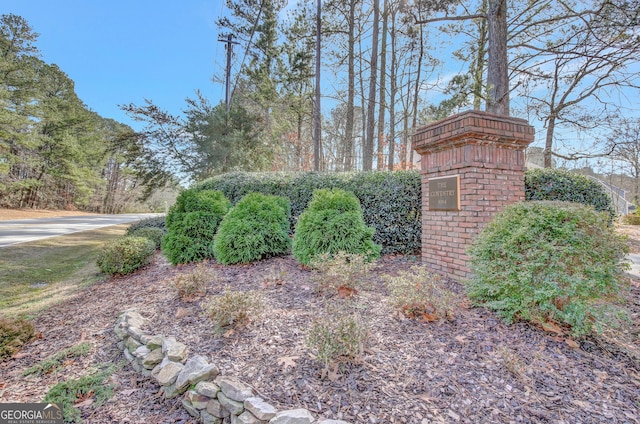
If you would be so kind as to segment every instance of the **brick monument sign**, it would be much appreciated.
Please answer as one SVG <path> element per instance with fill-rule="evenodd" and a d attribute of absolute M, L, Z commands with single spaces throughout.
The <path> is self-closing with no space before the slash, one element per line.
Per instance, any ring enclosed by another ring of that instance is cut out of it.
<path fill-rule="evenodd" d="M 508 204 L 524 200 L 525 149 L 534 139 L 534 129 L 525 120 L 476 111 L 469 111 L 445 119 L 419 129 L 412 139 L 413 149 L 421 155 L 422 209 L 422 261 L 434 271 L 459 279 L 467 279 L 470 275 L 466 251 L 475 236 L 491 218 Z"/>

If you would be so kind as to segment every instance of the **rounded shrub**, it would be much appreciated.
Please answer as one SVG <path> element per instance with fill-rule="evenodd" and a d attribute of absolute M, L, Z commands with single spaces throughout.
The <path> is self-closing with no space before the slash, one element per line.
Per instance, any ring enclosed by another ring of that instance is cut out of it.
<path fill-rule="evenodd" d="M 586 176 L 559 169 L 530 169 L 525 174 L 525 196 L 527 201 L 559 201 L 579 203 L 592 206 L 598 211 L 607 212 L 610 216 L 611 223 L 615 217 L 616 213 L 610 196 L 602 185 L 596 181 Z"/>
<path fill-rule="evenodd" d="M 155 252 L 155 247 L 154 242 L 145 237 L 124 236 L 104 246 L 98 257 L 97 262 L 100 271 L 112 275 L 117 274 L 124 275 L 129 274 L 147 264 Z"/>
<path fill-rule="evenodd" d="M 627 266 L 623 262 L 628 249 L 624 238 L 616 234 L 609 224 L 609 214 L 596 212 L 592 207 L 568 202 L 541 202 L 536 201 L 509 205 L 478 235 L 469 251 L 472 277 L 466 284 L 469 297 L 479 304 L 494 310 L 508 322 L 521 319 L 537 323 L 559 322 L 570 326 L 572 334 L 577 336 L 599 331 L 603 325 L 615 322 L 611 307 L 603 300 L 619 294 L 624 287 L 622 275 Z"/>
<path fill-rule="evenodd" d="M 221 222 L 214 241 L 214 252 L 216 260 L 223 264 L 246 263 L 290 252 L 291 240 L 288 233 L 289 228 L 290 206 L 288 199 L 276 196 L 268 196 L 258 193 L 250 193 L 237 203 L 229 212 Z"/>
<path fill-rule="evenodd" d="M 362 210 L 359 202 L 354 194 L 340 189 L 320 189 L 313 192 L 313 197 L 306 210 L 301 214 L 296 226 L 295 235 L 293 242 L 293 255 L 301 264 L 310 265 L 316 256 L 324 254 L 334 255 L 341 251 L 350 254 L 365 254 L 368 260 L 374 260 L 380 256 L 381 246 L 373 242 L 374 229 L 365 225 Z"/>
<path fill-rule="evenodd" d="M 166 224 L 164 216 L 159 216 L 157 217 L 145 218 L 130 225 L 127 229 L 125 235 L 129 236 L 138 230 L 144 228 L 157 228 L 163 231 L 163 233 L 166 233 Z"/>
<path fill-rule="evenodd" d="M 159 228 L 155 227 L 143 227 L 134 231 L 129 235 L 136 237 L 144 237 L 150 240 L 154 243 L 156 251 L 160 249 L 163 236 L 165 235 L 165 231 Z"/>
<path fill-rule="evenodd" d="M 175 205 L 171 207 L 166 219 L 168 233 L 162 239 L 162 250 L 172 264 L 195 262 L 214 257 L 213 244 L 216 231 L 219 224 L 228 211 L 231 205 L 229 201 L 220 191 L 206 190 L 201 191 L 190 189 L 182 192 L 178 197 Z"/>

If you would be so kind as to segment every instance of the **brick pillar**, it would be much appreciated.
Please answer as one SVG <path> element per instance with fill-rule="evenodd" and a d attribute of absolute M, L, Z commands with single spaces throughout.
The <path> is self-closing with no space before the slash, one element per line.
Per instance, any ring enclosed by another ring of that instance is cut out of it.
<path fill-rule="evenodd" d="M 524 179 L 525 161 L 524 150 L 534 139 L 534 129 L 525 120 L 476 111 L 470 111 L 453 116 L 419 129 L 412 139 L 413 149 L 421 155 L 422 209 L 422 262 L 436 272 L 458 279 L 467 279 L 470 275 L 466 251 L 475 236 L 491 218 L 508 204 L 525 200 Z"/>

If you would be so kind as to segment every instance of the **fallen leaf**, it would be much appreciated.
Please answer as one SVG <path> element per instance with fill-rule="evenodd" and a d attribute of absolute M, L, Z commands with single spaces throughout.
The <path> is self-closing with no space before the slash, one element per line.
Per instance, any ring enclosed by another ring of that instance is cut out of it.
<path fill-rule="evenodd" d="M 125 389 L 127 390 L 122 390 L 120 393 L 125 396 L 129 396 L 135 392 L 139 390 L 140 389 Z"/>
<path fill-rule="evenodd" d="M 424 393 L 416 396 L 417 398 L 426 402 L 427 403 L 432 403 L 434 399 L 427 394 L 428 393 Z"/>
<path fill-rule="evenodd" d="M 179 306 L 175 314 L 175 318 L 179 319 L 189 315 L 189 310 L 185 308 Z"/>
<path fill-rule="evenodd" d="M 467 341 L 465 336 L 459 335 L 457 336 L 455 336 L 455 338 L 458 342 L 462 343 L 466 343 Z"/>
<path fill-rule="evenodd" d="M 73 405 L 74 407 L 81 408 L 89 406 L 94 402 L 93 398 L 89 398 L 82 401 Z"/>
<path fill-rule="evenodd" d="M 570 347 L 576 349 L 580 347 L 580 346 L 577 342 L 572 339 L 568 339 L 570 338 L 566 339 L 565 338 L 565 343 Z"/>
<path fill-rule="evenodd" d="M 550 332 L 560 335 L 564 334 L 563 330 L 556 324 L 552 322 L 543 322 L 541 325 L 544 330 Z"/>
<path fill-rule="evenodd" d="M 12 359 L 20 359 L 29 356 L 29 354 L 24 352 L 18 352 L 11 356 Z"/>
<path fill-rule="evenodd" d="M 278 365 L 280 366 L 286 371 L 288 367 L 295 368 L 297 365 L 296 360 L 299 359 L 299 356 L 288 356 L 283 357 L 279 357 L 277 360 Z"/>

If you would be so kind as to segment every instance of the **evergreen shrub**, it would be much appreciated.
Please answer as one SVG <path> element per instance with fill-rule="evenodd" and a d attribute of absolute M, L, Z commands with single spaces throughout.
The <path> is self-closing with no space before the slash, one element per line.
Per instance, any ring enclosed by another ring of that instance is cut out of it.
<path fill-rule="evenodd" d="M 117 274 L 124 275 L 129 274 L 140 268 L 148 263 L 155 252 L 155 246 L 154 242 L 145 237 L 123 236 L 105 245 L 97 259 L 97 264 L 101 272 L 113 275 Z"/>
<path fill-rule="evenodd" d="M 136 231 L 143 228 L 157 228 L 163 231 L 163 233 L 166 233 L 166 224 L 164 216 L 159 216 L 157 217 L 145 218 L 130 225 L 127 229 L 125 235 L 130 236 Z"/>
<path fill-rule="evenodd" d="M 221 222 L 216 235 L 213 248 L 216 260 L 223 264 L 248 263 L 257 260 L 271 257 L 289 252 L 291 245 L 289 234 L 290 202 L 287 198 L 276 196 L 269 196 L 258 193 L 250 193 L 237 203 L 229 212 Z"/>
<path fill-rule="evenodd" d="M 289 198 L 291 207 L 290 232 L 294 230 L 300 216 L 307 207 L 315 190 L 337 188 L 352 192 L 360 202 L 366 225 L 375 229 L 374 242 L 382 246 L 382 253 L 415 253 L 421 249 L 421 189 L 420 176 L 417 171 L 328 173 L 307 172 L 293 173 L 250 173 L 238 172 L 220 175 L 193 186 L 195 190 L 221 190 L 234 205 L 248 193 L 255 192 Z"/>
<path fill-rule="evenodd" d="M 314 191 L 312 199 L 307 208 L 301 215 L 298 221 L 293 242 L 293 256 L 302 264 L 311 265 L 316 257 L 323 254 L 336 254 L 341 251 L 350 254 L 364 254 L 369 261 L 378 258 L 382 247 L 373 241 L 374 228 L 366 226 L 359 201 L 354 194 L 340 189 L 321 189 Z"/>
<path fill-rule="evenodd" d="M 604 187 L 596 181 L 586 176 L 559 169 L 530 169 L 525 174 L 525 196 L 527 201 L 559 201 L 579 203 L 592 206 L 598 211 L 606 212 L 611 216 L 610 223 L 615 218 L 616 214 L 611 198 Z"/>
<path fill-rule="evenodd" d="M 154 243 L 156 250 L 160 250 L 161 246 L 162 239 L 166 233 L 165 231 L 159 228 L 155 227 L 143 227 L 134 231 L 129 235 L 136 237 L 144 237 L 150 240 Z"/>
<path fill-rule="evenodd" d="M 30 321 L 20 318 L 16 319 L 0 317 L 0 362 L 1 362 L 9 358 L 20 350 L 28 342 L 35 337 L 35 329 L 33 325 Z"/>
<path fill-rule="evenodd" d="M 606 300 L 622 293 L 625 285 L 622 275 L 627 266 L 623 261 L 628 251 L 624 238 L 616 234 L 609 224 L 609 214 L 596 212 L 592 207 L 573 203 L 531 201 L 508 206 L 481 232 L 470 249 L 470 266 L 473 276 L 467 283 L 468 296 L 477 303 L 494 310 L 508 322 L 520 319 L 537 323 L 556 322 L 569 325 L 573 335 L 578 336 L 600 331 L 606 325 L 615 324 L 615 309 Z"/>
<path fill-rule="evenodd" d="M 198 261 L 213 258 L 213 245 L 215 234 L 219 224 L 228 211 L 231 205 L 228 199 L 220 191 L 188 189 L 181 193 L 167 215 L 166 222 L 168 231 L 162 241 L 162 250 L 173 265 Z"/>

